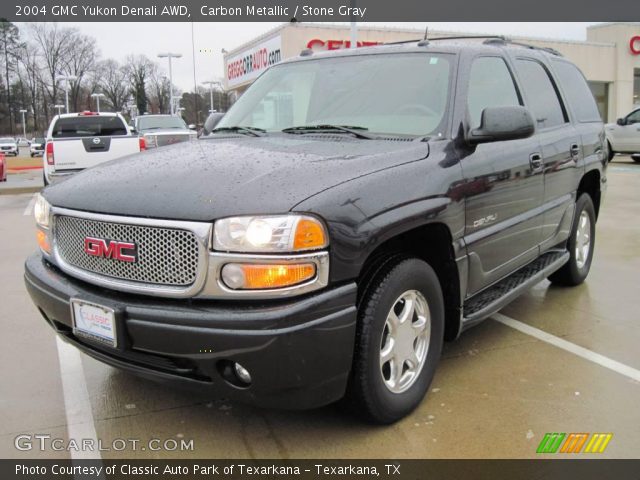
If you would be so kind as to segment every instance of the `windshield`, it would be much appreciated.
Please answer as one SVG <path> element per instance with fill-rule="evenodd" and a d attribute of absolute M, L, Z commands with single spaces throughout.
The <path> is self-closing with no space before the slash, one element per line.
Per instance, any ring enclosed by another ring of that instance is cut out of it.
<path fill-rule="evenodd" d="M 363 127 L 373 133 L 423 136 L 440 133 L 444 127 L 453 56 L 444 54 L 409 53 L 405 54 L 364 55 L 318 59 L 285 64 L 273 67 L 260 77 L 234 105 L 216 127 L 223 128 L 238 126 L 259 128 L 268 131 L 279 131 L 296 126 L 339 125 Z"/>
<path fill-rule="evenodd" d="M 37 137 L 39 138 L 34 138 L 32 141 L 32 143 L 38 143 L 38 144 L 46 142 L 45 141 L 45 139 L 41 137 Z"/>
<path fill-rule="evenodd" d="M 0 143 L 14 143 L 15 141 L 15 139 L 7 137 L 3 138 L 0 138 Z"/>
<path fill-rule="evenodd" d="M 182 129 L 187 129 L 187 125 L 180 117 L 172 116 L 154 116 L 144 117 L 145 116 L 137 118 L 138 130 L 142 131 L 152 129 L 173 129 L 177 128 Z"/>

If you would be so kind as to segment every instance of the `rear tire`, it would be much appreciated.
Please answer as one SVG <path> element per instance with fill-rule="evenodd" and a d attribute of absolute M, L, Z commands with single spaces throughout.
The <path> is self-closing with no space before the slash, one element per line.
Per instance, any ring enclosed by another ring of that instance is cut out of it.
<path fill-rule="evenodd" d="M 46 175 L 43 170 L 43 183 L 45 187 L 49 185 L 49 181 L 47 179 Z"/>
<path fill-rule="evenodd" d="M 570 255 L 569 261 L 547 278 L 555 284 L 567 286 L 575 286 L 581 284 L 586 278 L 589 272 L 593 256 L 595 244 L 595 224 L 596 222 L 595 211 L 592 200 L 589 194 L 582 193 L 576 203 L 576 209 L 571 234 L 568 241 L 568 248 Z"/>
<path fill-rule="evenodd" d="M 610 142 L 608 141 L 607 140 L 608 154 L 608 160 L 609 162 L 614 158 L 615 154 Z"/>
<path fill-rule="evenodd" d="M 432 268 L 425 262 L 416 258 L 400 258 L 385 265 L 369 284 L 360 304 L 358 312 L 358 326 L 352 372 L 347 392 L 347 400 L 371 423 L 390 424 L 406 416 L 417 407 L 424 397 L 432 381 L 442 348 L 444 332 L 444 304 L 442 290 L 437 276 Z"/>
<path fill-rule="evenodd" d="M 632 156 L 631 154 L 631 158 L 634 162 L 639 163 L 640 163 L 640 154 L 633 154 Z"/>

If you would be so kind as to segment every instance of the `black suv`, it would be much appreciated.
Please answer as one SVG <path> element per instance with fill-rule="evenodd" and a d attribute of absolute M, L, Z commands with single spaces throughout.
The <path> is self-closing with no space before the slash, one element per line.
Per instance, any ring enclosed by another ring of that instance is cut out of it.
<path fill-rule="evenodd" d="M 26 260 L 26 288 L 45 319 L 62 338 L 98 360 L 150 378 L 180 383 L 265 407 L 316 408 L 347 396 L 373 422 L 390 423 L 406 415 L 420 403 L 433 377 L 444 340 L 453 339 L 546 277 L 556 284 L 576 285 L 586 280 L 594 249 L 595 223 L 606 185 L 607 156 L 603 124 L 582 72 L 556 53 L 497 39 L 460 41 L 442 39 L 319 54 L 307 53 L 269 69 L 244 94 L 218 124 L 199 141 L 146 152 L 101 165 L 44 190 L 35 207 L 40 251 Z"/>

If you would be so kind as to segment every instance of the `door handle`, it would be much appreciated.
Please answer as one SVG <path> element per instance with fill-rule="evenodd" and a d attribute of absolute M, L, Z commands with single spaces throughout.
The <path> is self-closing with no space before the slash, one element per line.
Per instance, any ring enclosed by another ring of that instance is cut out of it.
<path fill-rule="evenodd" d="M 579 145 L 574 143 L 575 144 L 571 144 L 570 149 L 570 154 L 572 159 L 577 161 L 578 157 L 579 159 L 580 150 Z"/>
<path fill-rule="evenodd" d="M 532 171 L 538 171 L 542 169 L 543 164 L 542 157 L 540 153 L 532 153 L 529 158 Z"/>

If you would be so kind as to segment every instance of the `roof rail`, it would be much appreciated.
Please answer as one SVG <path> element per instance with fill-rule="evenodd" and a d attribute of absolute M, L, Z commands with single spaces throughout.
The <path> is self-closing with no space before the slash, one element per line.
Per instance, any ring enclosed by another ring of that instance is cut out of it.
<path fill-rule="evenodd" d="M 508 42 L 513 45 L 519 46 L 530 49 L 544 51 L 551 54 L 556 56 L 563 57 L 562 53 L 555 49 L 550 47 L 541 47 L 521 42 L 513 41 Z"/>

